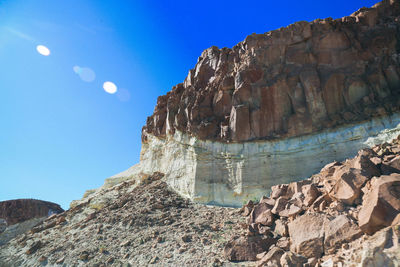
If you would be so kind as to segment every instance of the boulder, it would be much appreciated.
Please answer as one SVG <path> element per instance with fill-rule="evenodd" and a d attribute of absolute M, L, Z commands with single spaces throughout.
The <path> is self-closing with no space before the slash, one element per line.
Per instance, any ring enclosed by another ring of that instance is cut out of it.
<path fill-rule="evenodd" d="M 260 203 L 255 206 L 250 214 L 250 216 L 248 222 L 251 223 L 259 223 L 268 226 L 272 225 L 272 224 L 274 220 L 273 215 L 271 211 L 272 206 L 266 203 Z"/>
<path fill-rule="evenodd" d="M 275 205 L 271 211 L 274 214 L 278 214 L 286 209 L 286 206 L 288 202 L 287 198 L 284 197 L 280 197 L 276 200 Z"/>
<path fill-rule="evenodd" d="M 288 236 L 288 228 L 287 223 L 280 219 L 279 219 L 275 221 L 275 226 L 274 231 L 279 235 L 284 237 Z"/>
<path fill-rule="evenodd" d="M 269 237 L 263 237 L 258 235 L 256 236 L 242 236 L 238 238 L 235 238 L 226 244 L 224 250 L 224 255 L 227 260 L 232 261 L 253 261 L 257 260 L 256 256 L 260 253 L 267 250 L 271 245 L 275 243 L 275 240 Z"/>
<path fill-rule="evenodd" d="M 324 215 L 314 213 L 316 214 L 306 214 L 299 217 L 294 220 L 288 224 L 289 235 L 292 243 L 291 246 L 291 251 L 295 253 L 299 254 L 305 257 L 320 257 L 324 251 L 323 247 L 324 235 L 324 224 L 326 220 Z"/>
<path fill-rule="evenodd" d="M 326 181 L 325 188 L 327 188 L 329 196 L 334 199 L 349 205 L 351 205 L 360 198 L 361 189 L 368 179 L 363 173 L 360 169 L 350 168 L 347 166 L 343 166 L 335 171 L 331 179 Z"/>
<path fill-rule="evenodd" d="M 307 258 L 304 257 L 300 255 L 294 253 L 290 251 L 286 251 L 282 256 L 280 260 L 280 265 L 283 267 L 303 267 L 305 262 L 307 262 Z"/>
<path fill-rule="evenodd" d="M 339 215 L 339 216 L 329 221 L 328 219 L 325 223 L 324 228 L 325 236 L 324 241 L 324 245 L 325 253 L 330 254 L 334 253 L 336 249 L 338 249 L 343 243 L 347 243 L 352 241 L 358 238 L 363 234 L 361 230 L 356 223 L 352 222 L 346 215 Z"/>
<path fill-rule="evenodd" d="M 393 174 L 389 175 L 384 175 L 377 178 L 372 178 L 371 183 L 370 190 L 366 192 L 365 196 L 363 198 L 362 206 L 358 216 L 359 226 L 366 233 L 371 234 L 384 227 L 389 226 L 400 211 L 400 174 Z"/>
<path fill-rule="evenodd" d="M 304 205 L 308 207 L 309 206 L 317 199 L 320 194 L 319 190 L 318 190 L 314 184 L 307 184 L 309 185 L 305 185 L 302 187 L 302 191 L 305 197 L 303 201 Z"/>
<path fill-rule="evenodd" d="M 279 266 L 281 257 L 285 252 L 284 250 L 278 247 L 275 246 L 269 250 L 262 258 L 261 260 L 257 262 L 258 264 L 258 266 L 268 266 L 272 264 L 275 264 Z"/>

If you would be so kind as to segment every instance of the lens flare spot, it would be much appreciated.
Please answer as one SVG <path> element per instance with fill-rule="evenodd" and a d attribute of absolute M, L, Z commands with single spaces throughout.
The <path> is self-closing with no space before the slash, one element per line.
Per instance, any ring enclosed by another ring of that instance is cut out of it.
<path fill-rule="evenodd" d="M 113 94 L 117 92 L 117 87 L 113 82 L 107 81 L 105 83 L 104 81 L 103 87 L 104 91 L 110 94 Z"/>
<path fill-rule="evenodd" d="M 91 82 L 95 80 L 96 75 L 94 71 L 90 68 L 86 67 L 75 66 L 74 65 L 73 70 L 76 74 L 78 74 L 81 79 L 82 80 L 86 82 Z"/>
<path fill-rule="evenodd" d="M 44 56 L 48 56 L 50 55 L 50 51 L 49 48 L 45 47 L 47 46 L 42 45 L 38 45 L 36 48 L 37 52 L 42 55 Z"/>
<path fill-rule="evenodd" d="M 121 88 L 120 88 L 117 93 L 117 95 L 116 93 L 118 99 L 122 102 L 127 102 L 129 101 L 131 96 L 130 97 L 130 93 L 127 89 Z"/>

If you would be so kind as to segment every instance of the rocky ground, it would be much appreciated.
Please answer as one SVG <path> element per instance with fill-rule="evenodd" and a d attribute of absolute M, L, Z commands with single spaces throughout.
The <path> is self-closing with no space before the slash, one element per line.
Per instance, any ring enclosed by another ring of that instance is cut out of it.
<path fill-rule="evenodd" d="M 268 197 L 264 197 L 257 203 L 250 202 L 242 208 L 243 215 L 247 217 L 247 233 L 233 238 L 227 245 L 224 252 L 227 259 L 234 261 L 256 261 L 259 266 L 400 266 L 400 136 L 396 140 L 368 149 L 361 150 L 355 158 L 340 162 L 334 162 L 324 167 L 321 172 L 305 180 L 272 187 L 272 194 Z"/>
<path fill-rule="evenodd" d="M 163 180 L 163 174 L 157 173 L 138 182 L 134 180 L 120 184 L 103 191 L 104 199 L 97 203 L 94 198 L 79 204 L 64 213 L 52 215 L 28 231 L 0 247 L 0 266 L 194 266 L 315 266 L 319 267 L 342 266 L 400 266 L 400 137 L 391 143 L 387 143 L 360 151 L 356 157 L 342 162 L 334 162 L 324 167 L 321 172 L 305 180 L 274 186 L 269 197 L 264 197 L 256 203 L 250 201 L 240 209 L 207 206 L 193 203 L 181 197 L 169 188 Z"/>
<path fill-rule="evenodd" d="M 115 200 L 104 205 L 83 203 L 61 214 L 52 216 L 29 232 L 12 241 L 0 249 L 0 266 L 110 266 L 145 266 L 149 265 L 160 266 L 217 266 L 226 261 L 223 257 L 223 249 L 225 244 L 231 236 L 245 230 L 240 226 L 245 222 L 245 218 L 239 214 L 238 209 L 205 206 L 192 203 L 182 198 L 168 188 L 166 184 L 161 180 L 162 174 L 156 174 L 145 179 L 136 188 L 133 181 L 124 183 L 109 189 L 117 194 Z"/>

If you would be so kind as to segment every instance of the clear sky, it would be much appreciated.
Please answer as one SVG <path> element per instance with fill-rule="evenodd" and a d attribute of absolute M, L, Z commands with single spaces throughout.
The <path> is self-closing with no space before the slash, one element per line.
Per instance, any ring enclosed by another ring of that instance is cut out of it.
<path fill-rule="evenodd" d="M 377 1 L 361 0 L 317 1 L 313 0 L 293 1 L 234 1 L 216 0 L 188 1 L 142 0 L 0 0 L 0 201 L 19 198 L 35 198 L 60 203 L 65 210 L 73 199 L 80 199 L 85 190 L 101 186 L 106 178 L 126 169 L 139 161 L 141 129 L 146 119 L 153 111 L 158 95 L 165 94 L 174 85 L 183 81 L 189 69 L 193 68 L 202 51 L 210 46 L 231 47 L 253 32 L 260 33 L 279 28 L 300 20 L 312 21 L 317 18 L 346 16 L 364 6 L 370 7 Z M 113 94 L 105 92 L 102 84 L 109 80 L 117 86 L 117 92 Z M 37 52 L 37 45 L 45 45 L 50 51 L 50 55 L 44 56 Z"/>

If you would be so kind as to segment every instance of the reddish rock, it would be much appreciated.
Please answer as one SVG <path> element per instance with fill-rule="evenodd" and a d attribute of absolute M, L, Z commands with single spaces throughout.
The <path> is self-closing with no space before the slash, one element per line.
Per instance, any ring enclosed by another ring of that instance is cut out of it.
<path fill-rule="evenodd" d="M 285 252 L 284 250 L 278 247 L 275 246 L 269 250 L 261 259 L 261 260 L 257 262 L 258 264 L 258 266 L 267 266 L 271 264 L 276 264 L 276 265 L 280 264 L 280 260 L 282 256 Z"/>
<path fill-rule="evenodd" d="M 397 58 L 399 34 L 398 27 L 399 5 L 394 1 L 384 1 L 371 8 L 365 8 L 346 18 L 317 20 L 311 22 L 300 22 L 263 34 L 252 34 L 231 49 L 212 47 L 205 50 L 183 83 L 173 87 L 165 96 L 159 97 L 153 115 L 149 117 L 142 132 L 143 142 L 150 134 L 163 138 L 168 134 L 177 130 L 196 136 L 201 139 L 241 142 L 245 141 L 298 136 L 328 128 L 364 120 L 369 117 L 382 115 L 398 110 L 400 76 Z"/>
<path fill-rule="evenodd" d="M 309 206 L 317 199 L 320 194 L 319 190 L 317 189 L 315 185 L 311 184 L 307 185 L 305 185 L 302 187 L 302 191 L 305 197 L 303 201 L 303 203 L 305 206 Z"/>
<path fill-rule="evenodd" d="M 341 215 L 331 220 L 325 222 L 324 229 L 325 234 L 324 241 L 324 248 L 326 254 L 330 254 L 334 253 L 336 249 L 340 248 L 343 243 L 348 243 L 358 238 L 362 235 L 361 229 L 345 215 Z"/>
<path fill-rule="evenodd" d="M 34 218 L 51 216 L 51 214 L 64 212 L 64 210 L 57 204 L 45 201 L 38 200 L 32 199 L 18 199 L 16 200 L 11 200 L 0 202 L 0 218 L 5 219 L 8 225 L 12 225 L 18 223 Z"/>
<path fill-rule="evenodd" d="M 358 216 L 359 224 L 360 228 L 366 233 L 371 234 L 386 226 L 390 226 L 397 215 L 400 211 L 400 174 L 392 174 L 390 175 L 372 179 L 370 189 L 363 198 L 362 206 Z"/>
<path fill-rule="evenodd" d="M 280 212 L 284 211 L 286 208 L 288 201 L 287 199 L 283 197 L 280 197 L 276 200 L 275 205 L 272 210 L 271 210 L 273 214 L 280 214 Z"/>
<path fill-rule="evenodd" d="M 264 225 L 268 226 L 272 225 L 273 221 L 273 216 L 271 212 L 271 206 L 266 203 L 260 203 L 254 207 L 250 215 L 249 219 L 249 223 L 260 223 Z"/>
<path fill-rule="evenodd" d="M 325 216 L 318 214 L 306 214 L 297 218 L 293 221 L 288 224 L 289 231 L 289 235 L 292 243 L 291 247 L 291 251 L 293 252 L 309 258 L 312 257 L 319 257 L 323 254 L 324 232 L 324 224 L 326 220 Z"/>
<path fill-rule="evenodd" d="M 229 241 L 226 245 L 224 249 L 224 254 L 225 258 L 231 261 L 253 261 L 257 260 L 257 254 L 268 250 L 268 248 L 276 241 L 273 239 L 268 237 L 256 236 L 242 236 Z"/>
<path fill-rule="evenodd" d="M 271 187 L 271 198 L 274 199 L 278 199 L 280 197 L 288 198 L 287 195 L 288 185 L 284 184 L 280 184 L 282 185 L 276 185 Z"/>
<path fill-rule="evenodd" d="M 283 267 L 303 267 L 307 260 L 306 258 L 302 256 L 289 251 L 288 251 L 284 253 L 280 259 L 280 265 Z"/>
<path fill-rule="evenodd" d="M 330 197 L 341 202 L 351 205 L 360 197 L 361 189 L 368 179 L 363 173 L 365 173 L 359 169 L 351 168 L 347 166 L 343 166 L 334 172 L 332 179 L 326 179 L 325 187 Z"/>

